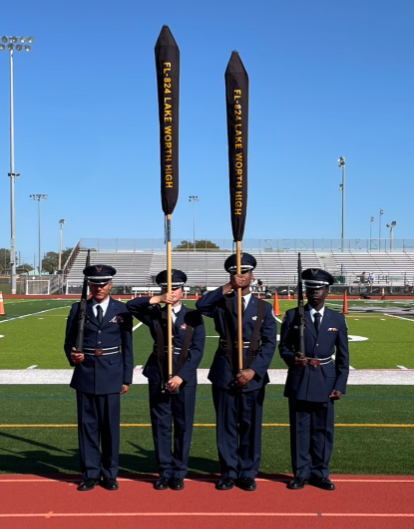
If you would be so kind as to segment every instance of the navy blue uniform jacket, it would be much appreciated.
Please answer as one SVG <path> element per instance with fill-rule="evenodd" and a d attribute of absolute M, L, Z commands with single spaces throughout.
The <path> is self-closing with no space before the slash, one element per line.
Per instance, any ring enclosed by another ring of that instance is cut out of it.
<path fill-rule="evenodd" d="M 270 304 L 265 302 L 266 308 L 258 339 L 260 346 L 255 357 L 248 366 L 255 371 L 255 376 L 249 383 L 247 388 L 243 388 L 243 392 L 256 390 L 269 382 L 267 370 L 272 360 L 275 351 L 277 340 L 277 324 Z M 204 315 L 214 318 L 215 328 L 221 339 L 227 340 L 225 322 L 226 296 L 223 295 L 223 288 L 219 288 L 206 294 L 196 302 L 196 306 Z M 214 384 L 222 388 L 228 389 L 230 384 L 235 380 L 228 358 L 223 355 L 223 350 L 219 347 L 216 352 L 209 374 L 209 380 Z M 257 320 L 258 300 L 252 295 L 243 315 L 243 341 L 250 341 Z M 232 298 L 234 328 L 237 329 L 237 296 L 233 293 L 228 295 Z M 247 355 L 246 347 L 243 354 Z"/>
<path fill-rule="evenodd" d="M 177 315 L 176 321 L 173 325 L 173 347 L 181 349 L 185 338 L 187 324 L 194 328 L 190 344 L 188 356 L 185 362 L 181 367 L 177 375 L 183 379 L 184 386 L 195 386 L 197 383 L 197 369 L 201 361 L 203 354 L 205 342 L 205 330 L 203 320 L 201 314 L 197 311 L 188 310 L 183 303 Z M 157 343 L 157 328 L 160 314 L 165 334 L 167 327 L 167 312 L 166 307 L 161 308 L 160 305 L 149 305 L 150 297 L 136 298 L 127 303 L 127 307 L 128 311 L 148 327 L 155 344 Z M 143 372 L 144 376 L 156 382 L 161 382 L 161 375 L 156 355 L 152 353 L 149 357 Z M 173 354 L 173 368 L 175 368 L 179 360 L 179 354 Z M 165 353 L 165 361 L 167 361 L 167 353 Z"/>
<path fill-rule="evenodd" d="M 306 303 L 304 312 L 306 321 L 305 328 L 305 356 L 311 358 L 318 358 L 323 359 L 335 354 L 335 360 L 324 365 L 316 366 L 294 367 L 294 356 L 298 348 L 299 337 L 298 320 L 298 308 L 288 310 L 282 323 L 279 349 L 281 357 L 289 367 L 284 396 L 290 398 L 313 402 L 327 402 L 330 394 L 334 389 L 345 393 L 349 369 L 349 354 L 347 328 L 344 315 L 325 307 L 318 336 L 311 318 L 309 307 Z"/>
<path fill-rule="evenodd" d="M 101 349 L 120 346 L 122 351 L 121 353 L 102 356 L 85 355 L 84 361 L 76 365 L 70 386 L 79 391 L 90 394 L 101 395 L 121 392 L 123 384 L 131 384 L 133 376 L 132 318 L 128 312 L 124 303 L 110 298 L 109 305 L 100 328 L 92 309 L 92 299 L 88 300 L 87 307 L 87 321 L 85 322 L 84 347 L 96 349 Z M 80 303 L 75 303 L 72 307 L 67 321 L 66 336 L 64 348 L 69 361 L 72 366 L 71 357 L 72 347 L 76 347 L 76 342 L 78 326 L 78 312 Z"/>

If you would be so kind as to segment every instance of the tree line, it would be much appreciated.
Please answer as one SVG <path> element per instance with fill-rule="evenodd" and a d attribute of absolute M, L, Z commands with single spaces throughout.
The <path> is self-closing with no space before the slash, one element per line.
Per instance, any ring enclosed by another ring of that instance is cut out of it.
<path fill-rule="evenodd" d="M 42 261 L 42 271 L 53 274 L 58 272 L 59 253 L 50 251 L 44 254 Z M 10 260 L 10 250 L 5 248 L 0 248 L 0 269 L 3 274 L 10 274 L 11 267 Z M 19 263 L 18 260 L 18 254 L 16 254 L 16 270 L 17 274 L 21 274 L 29 272 L 33 270 L 33 266 L 27 262 Z M 74 248 L 67 248 L 62 251 L 61 263 L 62 268 L 73 249 Z"/>

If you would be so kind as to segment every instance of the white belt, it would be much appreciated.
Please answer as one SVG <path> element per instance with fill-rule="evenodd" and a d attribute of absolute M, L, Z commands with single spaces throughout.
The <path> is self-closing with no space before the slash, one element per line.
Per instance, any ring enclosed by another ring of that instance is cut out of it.
<path fill-rule="evenodd" d="M 121 353 L 119 345 L 115 347 L 97 349 L 93 348 L 84 348 L 84 353 L 85 355 L 96 356 L 103 356 L 117 354 Z"/>
<path fill-rule="evenodd" d="M 315 357 L 305 357 L 308 361 L 308 363 L 312 365 L 311 361 L 318 361 L 318 365 L 325 365 L 331 362 L 332 360 L 332 356 L 328 357 L 323 359 Z"/>

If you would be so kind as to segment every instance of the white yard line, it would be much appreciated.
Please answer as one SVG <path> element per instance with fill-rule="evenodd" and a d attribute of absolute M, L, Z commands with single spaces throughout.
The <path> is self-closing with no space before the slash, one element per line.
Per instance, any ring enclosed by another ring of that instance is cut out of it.
<path fill-rule="evenodd" d="M 401 365 L 397 365 L 398 368 L 402 370 L 408 370 L 408 368 L 405 368 L 407 367 Z"/>
<path fill-rule="evenodd" d="M 22 370 L 0 370 L 0 385 L 31 384 L 29 385 L 40 384 L 48 385 L 51 384 L 69 385 L 73 374 L 73 369 L 61 369 L 57 370 L 43 369 L 24 369 Z M 348 385 L 407 385 L 414 386 L 414 369 L 400 370 L 402 369 L 374 370 L 359 370 L 351 370 L 349 377 Z M 270 384 L 285 384 L 287 373 L 287 369 L 273 369 L 269 370 Z M 143 376 L 141 368 L 138 365 L 134 373 L 133 384 L 148 384 L 147 378 Z M 198 384 L 211 384 L 207 377 L 210 369 L 197 369 Z"/>
<path fill-rule="evenodd" d="M 58 310 L 65 308 L 69 308 L 69 306 L 65 306 L 63 307 L 57 307 L 37 312 L 16 317 L 7 319 L 2 321 L 0 321 L 0 324 L 16 320 L 21 319 L 32 316 L 44 313 L 51 311 Z"/>
<path fill-rule="evenodd" d="M 38 367 L 38 365 L 34 365 L 30 366 L 27 368 L 25 369 L 29 370 L 34 369 Z"/>
<path fill-rule="evenodd" d="M 405 318 L 403 317 L 390 314 L 384 314 L 387 316 L 403 320 L 407 321 L 414 322 L 414 319 Z"/>
<path fill-rule="evenodd" d="M 137 329 L 142 325 L 144 324 L 141 322 L 139 323 L 134 327 L 133 328 L 133 332 Z"/>

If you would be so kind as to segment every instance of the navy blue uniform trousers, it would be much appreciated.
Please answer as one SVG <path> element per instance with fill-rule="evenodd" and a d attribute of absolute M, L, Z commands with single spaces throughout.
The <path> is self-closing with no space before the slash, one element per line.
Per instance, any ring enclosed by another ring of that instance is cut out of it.
<path fill-rule="evenodd" d="M 187 386 L 182 388 L 178 394 L 172 394 L 167 391 L 161 394 L 159 382 L 149 379 L 149 386 L 150 410 L 153 436 L 160 477 L 180 479 L 184 479 L 187 473 L 187 466 L 189 457 L 195 412 L 195 403 L 197 386 Z M 174 448 L 171 454 L 172 438 L 172 421 L 174 421 Z"/>
<path fill-rule="evenodd" d="M 120 439 L 120 393 L 101 395 L 96 395 L 77 391 L 78 429 L 78 435 L 82 476 L 84 480 L 89 479 L 95 479 L 99 480 L 102 475 L 104 479 L 116 479 L 118 474 Z"/>
<path fill-rule="evenodd" d="M 213 384 L 212 391 L 217 420 L 216 434 L 221 474 L 223 479 L 229 477 L 234 479 L 249 478 L 254 479 L 258 474 L 261 456 L 261 432 L 265 391 L 264 386 L 256 390 L 246 392 L 237 390 L 233 392 Z"/>
<path fill-rule="evenodd" d="M 292 467 L 294 476 L 306 479 L 313 478 L 329 478 L 329 470 L 328 466 L 332 455 L 334 436 L 334 406 L 333 401 L 329 400 L 326 402 L 312 402 L 301 400 L 289 399 L 290 434 Z"/>

